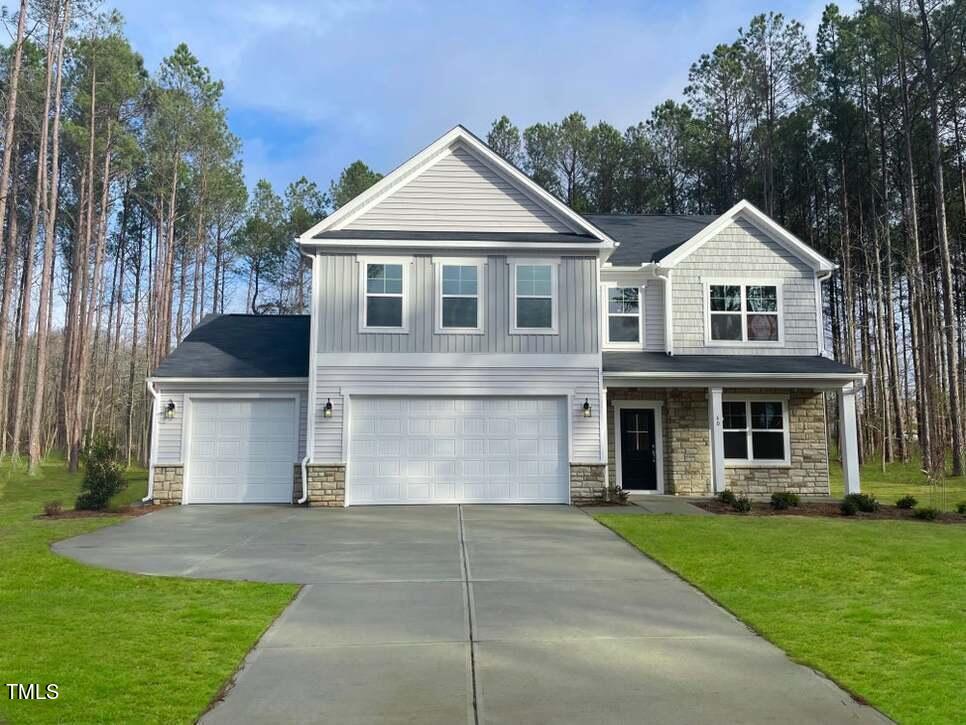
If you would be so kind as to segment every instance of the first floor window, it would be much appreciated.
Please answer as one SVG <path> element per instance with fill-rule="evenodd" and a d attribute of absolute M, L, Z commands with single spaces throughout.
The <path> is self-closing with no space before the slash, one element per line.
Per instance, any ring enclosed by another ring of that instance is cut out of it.
<path fill-rule="evenodd" d="M 632 345 L 641 343 L 640 333 L 641 325 L 641 308 L 640 289 L 636 287 L 608 287 L 607 292 L 607 343 Z"/>
<path fill-rule="evenodd" d="M 516 264 L 515 271 L 515 327 L 524 330 L 551 330 L 554 326 L 554 266 L 550 264 L 526 264 Z"/>
<path fill-rule="evenodd" d="M 760 461 L 785 462 L 788 458 L 784 401 L 748 400 L 743 401 L 727 400 L 722 402 L 725 459 L 731 461 Z"/>
<path fill-rule="evenodd" d="M 403 265 L 398 263 L 366 263 L 365 282 L 366 286 L 365 309 L 365 326 L 371 328 L 403 328 Z"/>
<path fill-rule="evenodd" d="M 442 329 L 479 329 L 479 268 L 475 265 L 443 264 L 441 268 L 441 307 Z"/>
<path fill-rule="evenodd" d="M 779 289 L 777 285 L 747 284 L 711 284 L 709 288 L 709 336 L 712 341 L 759 342 L 778 342 L 780 338 L 779 309 Z"/>

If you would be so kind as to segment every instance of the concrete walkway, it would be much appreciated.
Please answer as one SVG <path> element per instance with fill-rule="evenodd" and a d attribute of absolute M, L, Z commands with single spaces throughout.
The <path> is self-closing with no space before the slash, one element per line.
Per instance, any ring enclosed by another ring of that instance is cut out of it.
<path fill-rule="evenodd" d="M 57 544 L 56 551 L 82 561 L 135 572 L 195 577 L 305 583 L 305 587 L 250 654 L 226 698 L 202 719 L 207 723 L 704 723 L 869 723 L 886 721 L 813 671 L 799 666 L 702 595 L 577 510 L 565 507 L 467 506 L 357 508 L 327 511 L 265 506 L 191 506 L 161 511 Z"/>

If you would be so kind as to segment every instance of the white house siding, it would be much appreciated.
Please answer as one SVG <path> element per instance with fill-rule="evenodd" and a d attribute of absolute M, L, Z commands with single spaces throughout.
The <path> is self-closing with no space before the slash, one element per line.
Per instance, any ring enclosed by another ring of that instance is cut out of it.
<path fill-rule="evenodd" d="M 736 220 L 673 268 L 672 278 L 674 353 L 682 354 L 818 355 L 814 271 L 801 260 L 747 221 Z M 784 346 L 739 345 L 729 346 L 705 346 L 705 282 L 733 280 L 737 282 L 759 280 L 781 280 L 784 333 Z"/>
<path fill-rule="evenodd" d="M 646 350 L 659 351 L 665 351 L 664 284 L 661 280 L 649 280 L 646 285 L 644 296 L 644 345 Z"/>
<path fill-rule="evenodd" d="M 573 445 L 570 456 L 571 462 L 601 463 L 599 373 L 598 368 L 528 367 L 332 367 L 320 363 L 317 368 L 315 419 L 315 444 L 312 458 L 314 463 L 344 463 L 346 459 L 344 432 L 344 402 L 342 391 L 360 395 L 402 395 L 411 390 L 424 395 L 432 395 L 436 389 L 440 397 L 483 395 L 571 395 L 570 421 Z M 589 419 L 581 414 L 585 399 L 591 403 L 593 414 Z M 333 404 L 332 418 L 323 417 L 324 406 L 329 399 Z"/>
<path fill-rule="evenodd" d="M 600 349 L 600 336 L 595 257 L 561 257 L 559 270 L 558 321 L 559 335 L 509 335 L 512 308 L 511 293 L 511 271 L 506 256 L 487 256 L 483 294 L 485 334 L 435 334 L 434 318 L 437 313 L 435 272 L 431 255 L 415 255 L 410 266 L 409 299 L 404 302 L 408 313 L 409 332 L 404 334 L 360 333 L 359 263 L 355 254 L 322 254 L 319 266 L 319 300 L 316 321 L 318 325 L 317 352 L 368 353 L 426 353 L 597 353 Z"/>
<path fill-rule="evenodd" d="M 154 384 L 158 391 L 161 412 L 170 400 L 175 403 L 174 417 L 169 419 L 160 414 L 156 422 L 158 426 L 157 441 L 156 465 L 183 465 L 182 451 L 187 452 L 187 446 L 183 446 L 185 398 L 190 394 L 219 395 L 229 398 L 240 393 L 280 394 L 299 393 L 299 409 L 298 452 L 299 460 L 305 455 L 308 387 L 306 382 L 294 383 L 221 383 L 213 382 L 191 383 L 167 383 L 162 380 Z"/>
<path fill-rule="evenodd" d="M 384 230 L 532 232 L 574 232 L 573 224 L 568 225 L 509 181 L 503 175 L 468 151 L 464 146 L 458 144 L 428 167 L 414 172 L 410 178 L 400 181 L 397 189 L 390 191 L 359 216 L 349 221 L 343 228 L 353 230 Z"/>

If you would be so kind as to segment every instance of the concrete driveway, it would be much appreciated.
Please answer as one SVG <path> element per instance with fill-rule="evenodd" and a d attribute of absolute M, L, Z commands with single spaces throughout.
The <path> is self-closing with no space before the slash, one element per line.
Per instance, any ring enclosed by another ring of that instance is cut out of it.
<path fill-rule="evenodd" d="M 789 723 L 885 722 L 876 711 L 858 704 L 831 682 L 796 664 L 719 607 L 579 511 L 566 507 L 479 506 L 381 507 L 326 510 L 263 506 L 195 506 L 172 508 L 57 544 L 56 551 L 91 564 L 150 574 L 302 583 L 306 586 L 253 650 L 224 701 L 202 718 L 209 723 L 297 722 L 360 723 Z"/>

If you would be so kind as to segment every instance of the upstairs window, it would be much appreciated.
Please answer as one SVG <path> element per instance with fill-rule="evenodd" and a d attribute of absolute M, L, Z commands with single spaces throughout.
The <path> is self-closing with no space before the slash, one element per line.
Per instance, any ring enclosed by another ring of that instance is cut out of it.
<path fill-rule="evenodd" d="M 436 260 L 438 299 L 436 333 L 455 333 L 482 334 L 483 330 L 482 318 L 483 314 L 482 295 L 484 280 L 484 260 L 455 259 L 451 260 Z"/>
<path fill-rule="evenodd" d="M 605 288 L 606 298 L 606 315 L 605 340 L 608 347 L 614 349 L 640 349 L 642 338 L 642 288 L 613 285 L 609 285 Z"/>
<path fill-rule="evenodd" d="M 724 449 L 726 461 L 735 463 L 776 464 L 787 464 L 789 460 L 788 428 L 785 402 L 781 400 L 756 400 L 726 400 L 722 402 Z"/>
<path fill-rule="evenodd" d="M 779 343 L 782 336 L 780 313 L 781 287 L 776 284 L 729 284 L 708 284 L 708 342 Z"/>
<path fill-rule="evenodd" d="M 363 331 L 386 332 L 406 332 L 405 296 L 407 285 L 407 271 L 408 264 L 401 260 L 390 260 L 379 261 L 361 260 L 362 273 L 363 303 L 361 327 Z"/>
<path fill-rule="evenodd" d="M 514 292 L 513 307 L 513 322 L 511 334 L 555 334 L 557 330 L 557 264 L 537 261 L 519 261 L 512 263 L 513 275 L 512 283 Z"/>

